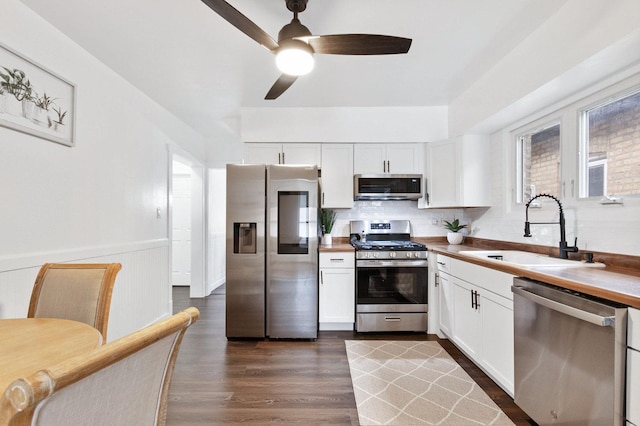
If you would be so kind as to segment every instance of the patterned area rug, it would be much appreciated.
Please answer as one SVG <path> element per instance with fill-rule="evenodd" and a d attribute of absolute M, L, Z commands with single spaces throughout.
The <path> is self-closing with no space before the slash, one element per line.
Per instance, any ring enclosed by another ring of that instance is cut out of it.
<path fill-rule="evenodd" d="M 360 340 L 345 342 L 360 424 L 365 425 L 420 425 L 514 425 L 510 420 L 489 397 L 449 355 L 436 341 L 382 341 Z"/>

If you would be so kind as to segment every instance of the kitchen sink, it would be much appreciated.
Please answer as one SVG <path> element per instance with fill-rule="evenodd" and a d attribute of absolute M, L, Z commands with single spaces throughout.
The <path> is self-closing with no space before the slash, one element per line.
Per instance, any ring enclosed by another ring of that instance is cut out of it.
<path fill-rule="evenodd" d="M 470 250 L 468 251 L 460 251 L 459 254 L 476 257 L 498 262 L 508 263 L 526 268 L 531 267 L 592 267 L 601 268 L 606 266 L 602 263 L 595 262 L 589 263 L 580 261 L 556 258 L 545 255 L 523 251 L 511 250 Z"/>

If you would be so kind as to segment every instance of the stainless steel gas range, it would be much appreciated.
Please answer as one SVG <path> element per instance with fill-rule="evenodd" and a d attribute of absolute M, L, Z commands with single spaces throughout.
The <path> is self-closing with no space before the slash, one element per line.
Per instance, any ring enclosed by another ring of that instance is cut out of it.
<path fill-rule="evenodd" d="M 405 331 L 426 332 L 428 304 L 427 296 L 428 258 L 427 247 L 423 244 L 411 241 L 411 225 L 409 220 L 385 220 L 381 221 L 350 221 L 350 240 L 356 251 L 356 331 L 361 332 Z"/>

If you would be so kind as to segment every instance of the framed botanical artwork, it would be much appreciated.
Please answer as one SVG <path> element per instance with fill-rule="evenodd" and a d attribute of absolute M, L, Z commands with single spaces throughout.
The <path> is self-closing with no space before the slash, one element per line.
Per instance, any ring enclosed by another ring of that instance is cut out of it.
<path fill-rule="evenodd" d="M 68 146 L 75 146 L 76 88 L 74 84 L 0 43 L 0 125 L 12 129 Z"/>

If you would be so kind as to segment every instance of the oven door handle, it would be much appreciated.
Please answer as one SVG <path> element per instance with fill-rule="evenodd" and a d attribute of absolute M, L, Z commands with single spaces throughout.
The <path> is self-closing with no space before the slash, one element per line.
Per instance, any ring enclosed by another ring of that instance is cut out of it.
<path fill-rule="evenodd" d="M 394 260 L 360 260 L 356 262 L 356 267 L 428 267 L 428 260 L 400 260 L 402 261 Z"/>
<path fill-rule="evenodd" d="M 522 287 L 513 285 L 512 288 L 512 292 L 533 302 L 540 305 L 575 318 L 603 327 L 615 327 L 615 318 L 611 316 L 603 316 L 582 310 L 538 295 L 529 291 Z"/>

